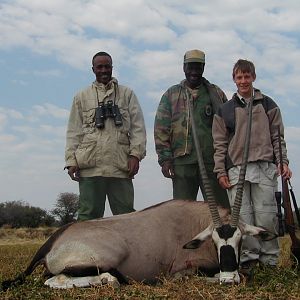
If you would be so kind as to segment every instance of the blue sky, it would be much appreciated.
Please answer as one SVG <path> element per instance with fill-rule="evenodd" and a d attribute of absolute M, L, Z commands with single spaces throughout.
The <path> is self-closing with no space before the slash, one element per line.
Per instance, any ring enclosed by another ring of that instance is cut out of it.
<path fill-rule="evenodd" d="M 50 0 L 0 0 L 0 78 L 1 82 L 0 103 L 0 175 L 1 181 L 0 202 L 19 200 L 47 209 L 52 209 L 60 192 L 78 192 L 77 184 L 71 181 L 63 170 L 64 160 L 65 132 L 69 111 L 74 94 L 95 80 L 91 68 L 91 58 L 97 51 L 107 51 L 113 56 L 113 73 L 120 83 L 131 87 L 138 96 L 146 120 L 148 140 L 146 158 L 142 161 L 140 172 L 135 179 L 135 207 L 139 209 L 172 198 L 171 182 L 161 175 L 154 149 L 153 136 L 153 123 L 156 109 L 162 94 L 166 89 L 184 78 L 182 67 L 183 54 L 186 50 L 198 48 L 206 53 L 205 77 L 222 88 L 229 98 L 235 90 L 231 77 L 232 66 L 238 58 L 245 58 L 253 61 L 256 66 L 257 78 L 255 86 L 274 99 L 281 108 L 286 130 L 286 138 L 291 166 L 294 174 L 293 183 L 297 195 L 300 190 L 300 164 L 297 155 L 300 151 L 300 130 L 298 88 L 300 81 L 300 2 L 292 0 L 280 1 L 275 0 L 255 1 L 233 0 L 189 1 L 187 6 L 183 1 L 133 0 Z"/>

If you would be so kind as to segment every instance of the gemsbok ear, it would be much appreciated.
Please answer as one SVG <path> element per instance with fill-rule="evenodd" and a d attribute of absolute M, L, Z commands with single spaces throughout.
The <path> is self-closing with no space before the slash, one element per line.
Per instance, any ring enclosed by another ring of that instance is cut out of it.
<path fill-rule="evenodd" d="M 208 227 L 194 237 L 190 242 L 186 243 L 183 247 L 185 249 L 196 249 L 200 247 L 204 241 L 205 241 L 211 237 L 214 227 L 212 222 Z"/>
<path fill-rule="evenodd" d="M 269 241 L 275 239 L 277 236 L 277 234 L 273 233 L 262 227 L 259 227 L 243 223 L 244 222 L 239 222 L 239 226 L 243 234 L 248 235 L 254 236 L 254 237 L 263 241 Z"/>
<path fill-rule="evenodd" d="M 263 241 L 269 241 L 274 239 L 278 237 L 278 235 L 267 230 L 266 231 L 262 231 L 256 236 L 254 237 L 258 237 L 257 238 L 262 240 Z"/>
<path fill-rule="evenodd" d="M 204 241 L 202 241 L 198 239 L 195 239 L 187 243 L 183 246 L 183 249 L 196 249 L 200 247 L 203 242 Z"/>

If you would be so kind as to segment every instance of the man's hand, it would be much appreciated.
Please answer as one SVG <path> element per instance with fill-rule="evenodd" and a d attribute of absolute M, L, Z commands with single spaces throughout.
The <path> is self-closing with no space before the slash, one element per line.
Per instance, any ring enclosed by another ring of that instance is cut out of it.
<path fill-rule="evenodd" d="M 290 179 L 292 176 L 292 172 L 289 168 L 287 164 L 283 164 L 283 168 L 282 168 L 283 170 L 281 175 L 281 164 L 279 164 L 277 168 L 278 168 L 278 174 L 280 175 L 286 180 Z"/>
<path fill-rule="evenodd" d="M 139 159 L 136 157 L 131 155 L 129 158 L 128 163 L 128 174 L 129 178 L 133 179 L 136 174 L 138 173 L 139 169 Z"/>
<path fill-rule="evenodd" d="M 79 168 L 76 166 L 69 166 L 68 169 L 68 173 L 71 179 L 75 181 L 79 181 L 80 175 Z"/>
<path fill-rule="evenodd" d="M 229 189 L 231 186 L 229 179 L 227 175 L 219 177 L 218 181 L 219 181 L 220 186 L 224 189 Z"/>
<path fill-rule="evenodd" d="M 174 170 L 173 166 L 172 161 L 167 161 L 163 162 L 161 170 L 163 174 L 166 178 L 174 178 L 175 176 Z"/>

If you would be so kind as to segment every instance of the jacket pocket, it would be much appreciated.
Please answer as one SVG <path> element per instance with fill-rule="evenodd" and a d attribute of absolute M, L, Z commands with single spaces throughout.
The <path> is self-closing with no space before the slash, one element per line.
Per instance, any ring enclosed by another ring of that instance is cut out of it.
<path fill-rule="evenodd" d="M 82 112 L 83 116 L 83 131 L 85 134 L 89 134 L 95 132 L 96 128 L 95 127 L 95 109 L 90 109 L 90 110 Z"/>
<path fill-rule="evenodd" d="M 95 157 L 97 141 L 90 141 L 88 142 L 84 142 L 79 145 L 75 152 L 75 156 L 77 161 L 78 166 L 80 169 L 89 168 L 96 166 L 96 155 Z"/>
<path fill-rule="evenodd" d="M 240 171 L 238 167 L 233 167 L 228 170 L 228 175 L 230 182 L 231 185 L 236 185 L 238 182 L 239 177 L 239 173 Z"/>
<path fill-rule="evenodd" d="M 277 168 L 275 164 L 274 163 L 266 162 L 262 162 L 264 163 L 260 163 L 260 182 L 263 184 L 271 186 L 277 186 L 277 176 L 278 176 L 277 172 Z"/>
<path fill-rule="evenodd" d="M 117 147 L 115 150 L 115 156 L 116 158 L 114 162 L 115 165 L 119 170 L 127 172 L 128 170 L 129 147 L 130 143 L 129 138 L 127 134 L 123 132 L 119 132 L 118 139 Z"/>

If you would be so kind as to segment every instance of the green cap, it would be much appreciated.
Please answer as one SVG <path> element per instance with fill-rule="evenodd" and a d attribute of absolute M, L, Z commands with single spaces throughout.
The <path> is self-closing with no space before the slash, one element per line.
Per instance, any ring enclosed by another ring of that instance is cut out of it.
<path fill-rule="evenodd" d="M 195 50 L 190 50 L 185 53 L 184 58 L 184 63 L 197 62 L 201 63 L 205 63 L 205 54 L 204 52 L 200 50 L 194 49 Z"/>

